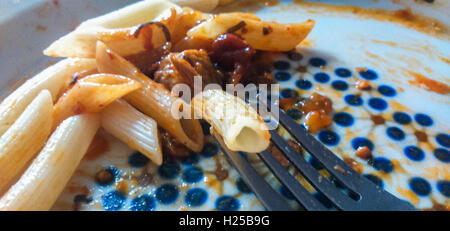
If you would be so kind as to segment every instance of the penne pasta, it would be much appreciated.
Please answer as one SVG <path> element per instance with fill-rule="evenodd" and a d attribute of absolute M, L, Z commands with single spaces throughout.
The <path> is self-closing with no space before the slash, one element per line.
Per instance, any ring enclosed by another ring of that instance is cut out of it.
<path fill-rule="evenodd" d="M 71 80 L 73 75 L 79 72 L 86 71 L 91 71 L 96 69 L 95 59 L 77 59 L 65 59 L 49 67 L 32 78 L 27 81 L 7 97 L 0 105 L 0 135 L 2 135 L 14 122 L 22 113 L 28 105 L 42 90 L 47 89 L 51 94 L 52 99 L 55 100 L 63 89 L 68 85 Z"/>
<path fill-rule="evenodd" d="M 120 140 L 129 145 L 132 149 L 137 150 L 151 159 L 155 164 L 160 165 L 162 164 L 162 153 L 158 136 L 158 131 L 156 122 L 151 118 L 140 112 L 123 100 L 120 99 L 113 102 L 101 111 L 101 126 L 108 132 Z"/>
<path fill-rule="evenodd" d="M 219 2 L 219 0 L 210 0 L 206 1 L 202 0 L 173 0 L 173 2 L 181 6 L 191 7 L 191 8 L 205 12 L 209 12 L 216 8 L 218 6 Z"/>
<path fill-rule="evenodd" d="M 4 191 L 10 182 L 23 168 L 33 156 L 36 153 L 40 150 L 51 131 L 52 117 L 52 110 L 53 104 L 51 95 L 48 90 L 42 90 L 39 94 L 24 111 L 14 123 L 0 138 L 0 192 Z"/>
<path fill-rule="evenodd" d="M 115 100 L 141 87 L 140 83 L 131 79 L 122 76 L 110 74 L 95 74 L 83 78 L 75 83 L 75 85 L 62 96 L 58 100 L 54 107 L 54 118 L 53 129 L 62 121 L 70 116 L 78 114 L 99 112 L 102 109 Z"/>
<path fill-rule="evenodd" d="M 249 107 L 244 101 L 237 97 L 217 89 L 203 91 L 198 94 L 192 99 L 191 104 L 196 115 L 201 117 L 205 120 L 210 123 L 213 128 L 223 139 L 227 147 L 233 151 L 241 151 L 255 153 L 263 151 L 269 146 L 270 140 L 270 134 L 267 127 L 264 122 L 253 108 Z"/>
<path fill-rule="evenodd" d="M 154 21 L 158 21 L 173 14 L 172 10 L 181 11 L 181 8 L 171 2 L 163 0 L 144 0 L 107 14 L 86 21 L 81 24 L 72 32 L 52 43 L 49 47 L 44 50 L 44 55 L 59 57 L 80 57 L 91 58 L 95 57 L 95 50 L 97 40 L 103 41 L 122 56 L 126 56 L 139 53 L 150 47 L 161 47 L 166 41 L 165 32 L 157 25 L 150 25 L 151 29 L 150 38 L 144 34 L 135 38 L 134 33 L 142 23 L 143 24 Z M 147 39 L 151 39 L 151 45 L 147 44 Z"/>
<path fill-rule="evenodd" d="M 281 24 L 274 22 L 265 22 L 252 15 L 239 13 L 222 13 L 224 14 L 219 14 L 214 18 L 202 23 L 191 29 L 187 33 L 187 35 L 198 39 L 215 39 L 220 35 L 227 33 L 234 33 L 239 35 L 245 40 L 255 49 L 267 51 L 288 51 L 294 49 L 299 43 L 305 39 L 315 25 L 315 20 L 309 20 L 301 23 Z"/>
<path fill-rule="evenodd" d="M 174 137 L 188 148 L 197 152 L 202 150 L 203 146 L 203 135 L 202 128 L 199 121 L 194 119 L 178 119 L 173 117 L 171 112 L 173 104 L 175 104 L 179 98 L 174 95 L 170 92 L 161 84 L 155 82 L 143 74 L 134 66 L 122 57 L 107 48 L 102 42 L 97 42 L 97 54 L 96 58 L 98 67 L 100 72 L 118 74 L 126 76 L 140 82 L 143 87 L 125 96 L 124 99 L 132 105 L 144 113 L 157 121 L 158 125 L 162 127 L 166 130 Z"/>
<path fill-rule="evenodd" d="M 96 114 L 84 114 L 71 117 L 62 122 L 49 139 L 42 151 L 37 156 L 22 176 L 8 191 L 0 200 L 0 210 L 24 211 L 37 210 L 49 210 L 52 206 L 62 191 L 77 167 L 90 144 L 99 127 L 99 116 Z"/>

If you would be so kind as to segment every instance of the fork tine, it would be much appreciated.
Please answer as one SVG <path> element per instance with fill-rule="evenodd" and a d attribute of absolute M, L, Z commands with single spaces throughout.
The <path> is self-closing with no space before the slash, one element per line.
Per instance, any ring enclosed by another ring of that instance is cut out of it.
<path fill-rule="evenodd" d="M 355 207 L 355 201 L 351 199 L 345 195 L 327 179 L 322 176 L 298 153 L 279 135 L 274 131 L 270 131 L 272 141 L 279 149 L 314 188 L 328 198 L 338 209 L 347 210 L 357 210 L 357 207 Z"/>
<path fill-rule="evenodd" d="M 274 190 L 244 157 L 240 154 L 227 149 L 223 142 L 222 138 L 215 134 L 214 135 L 218 141 L 222 149 L 227 155 L 234 165 L 240 174 L 243 179 L 248 185 L 256 195 L 267 210 L 272 211 L 289 211 L 293 210 L 281 196 Z"/>
<path fill-rule="evenodd" d="M 361 187 L 365 187 L 366 184 L 362 185 L 358 183 L 360 183 L 362 178 L 360 174 L 355 171 L 350 167 L 346 164 L 327 148 L 308 132 L 304 127 L 300 126 L 293 120 L 282 110 L 279 111 L 279 120 L 282 125 L 307 151 L 321 163 L 324 167 L 328 171 L 341 183 L 350 190 L 357 194 Z"/>
<path fill-rule="evenodd" d="M 315 198 L 291 175 L 286 168 L 282 166 L 272 154 L 272 153 L 266 150 L 259 154 L 262 160 L 266 163 L 273 173 L 280 181 L 293 195 L 297 200 L 306 210 L 319 211 L 327 210 L 327 208 Z"/>
<path fill-rule="evenodd" d="M 304 127 L 300 126 L 284 112 L 280 109 L 279 114 L 279 121 L 290 134 L 314 157 L 322 164 L 327 171 L 335 177 L 338 181 L 352 192 L 361 196 L 361 197 L 357 204 L 356 209 L 361 210 L 398 210 L 411 211 L 416 209 L 412 205 L 401 200 L 379 187 L 369 180 L 358 173 L 340 159 L 332 152 L 310 134 L 307 131 Z"/>

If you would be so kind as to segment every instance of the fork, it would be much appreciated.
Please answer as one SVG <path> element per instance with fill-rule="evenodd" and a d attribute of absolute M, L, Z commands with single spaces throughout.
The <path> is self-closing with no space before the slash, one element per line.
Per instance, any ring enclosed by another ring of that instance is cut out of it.
<path fill-rule="evenodd" d="M 337 180 L 337 182 L 348 190 L 347 194 L 345 193 L 332 182 L 323 176 L 298 153 L 275 131 L 271 130 L 271 141 L 290 162 L 317 191 L 321 193 L 339 210 L 358 211 L 376 210 L 409 211 L 416 209 L 410 204 L 397 198 L 354 170 L 316 139 L 303 127 L 298 124 L 280 109 L 279 114 L 279 122 L 291 135 L 296 140 Z M 241 153 L 232 151 L 226 148 L 221 138 L 215 134 L 216 139 L 218 140 L 222 149 L 226 154 L 243 179 L 259 199 L 265 208 L 270 211 L 288 211 L 293 209 L 264 179 Z M 297 179 L 289 173 L 287 169 L 281 165 L 271 152 L 266 150 L 258 154 L 258 155 L 278 179 L 291 193 L 304 210 L 318 211 L 329 210 L 297 181 Z"/>

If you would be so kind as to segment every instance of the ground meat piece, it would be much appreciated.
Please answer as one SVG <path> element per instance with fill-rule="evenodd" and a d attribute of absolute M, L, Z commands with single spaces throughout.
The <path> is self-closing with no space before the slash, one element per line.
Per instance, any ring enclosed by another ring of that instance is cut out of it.
<path fill-rule="evenodd" d="M 273 82 L 273 77 L 270 73 L 270 68 L 272 65 L 268 63 L 264 56 L 265 53 L 257 51 L 250 46 L 245 40 L 234 34 L 228 33 L 220 36 L 211 44 L 211 52 L 209 52 L 211 59 L 219 68 L 225 72 L 228 78 L 227 83 L 235 84 L 240 83 L 246 84 L 251 83 L 259 84 L 260 83 L 264 83 L 268 84 Z"/>
<path fill-rule="evenodd" d="M 314 93 L 310 94 L 312 95 L 302 102 L 302 112 L 305 114 L 310 113 L 308 112 L 322 110 L 327 114 L 329 114 L 332 110 L 332 104 L 329 98 L 320 94 L 314 92 Z"/>
<path fill-rule="evenodd" d="M 285 167 L 289 166 L 289 160 L 282 154 L 280 150 L 273 145 L 272 144 L 269 148 L 270 151 L 275 158 L 279 161 L 281 165 Z"/>
<path fill-rule="evenodd" d="M 194 49 L 176 53 L 171 53 L 164 57 L 158 64 L 158 68 L 154 74 L 154 81 L 164 84 L 165 87 L 170 90 L 177 84 L 182 83 L 187 84 L 191 89 L 192 93 L 194 89 L 194 76 L 201 76 L 203 85 L 204 86 L 208 84 L 215 83 L 222 85 L 222 73 L 215 68 L 211 62 L 207 53 L 203 50 L 192 50 Z"/>
<path fill-rule="evenodd" d="M 356 150 L 355 155 L 360 158 L 366 160 L 370 159 L 372 157 L 371 150 L 366 146 L 361 146 Z"/>
<path fill-rule="evenodd" d="M 190 152 L 185 145 L 184 145 L 178 141 L 171 135 L 165 130 L 159 127 L 158 130 L 159 130 L 159 134 L 163 149 L 163 154 L 168 154 L 175 157 L 184 157 L 189 156 Z"/>
<path fill-rule="evenodd" d="M 317 93 L 313 93 L 310 97 L 300 103 L 302 112 L 305 117 L 305 124 L 308 129 L 311 133 L 315 133 L 324 128 L 328 127 L 332 122 L 332 121 L 329 115 L 332 110 L 332 104 L 329 98 L 325 96 L 321 95 Z"/>
<path fill-rule="evenodd" d="M 329 126 L 332 122 L 331 118 L 323 111 L 325 110 L 319 110 L 315 111 L 311 111 L 306 114 L 305 119 L 305 124 L 308 129 L 312 134 L 316 133 L 320 130 Z"/>

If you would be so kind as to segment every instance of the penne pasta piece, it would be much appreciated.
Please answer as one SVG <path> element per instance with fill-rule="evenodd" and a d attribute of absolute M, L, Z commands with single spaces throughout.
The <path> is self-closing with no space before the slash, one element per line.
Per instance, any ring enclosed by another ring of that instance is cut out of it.
<path fill-rule="evenodd" d="M 65 59 L 49 67 L 32 78 L 27 81 L 7 97 L 0 105 L 0 135 L 2 135 L 14 122 L 22 113 L 28 105 L 42 90 L 46 89 L 50 91 L 53 101 L 57 98 L 62 90 L 67 86 L 72 79 L 72 76 L 77 73 L 84 71 L 91 71 L 96 69 L 95 59 L 77 59 Z"/>
<path fill-rule="evenodd" d="M 90 144 L 100 125 L 99 116 L 96 114 L 84 114 L 70 117 L 62 122 L 48 140 L 45 146 L 18 181 L 3 196 L 0 200 L 0 210 L 23 211 L 37 210 L 41 211 L 50 209 L 61 193 L 86 152 Z"/>
<path fill-rule="evenodd" d="M 59 57 L 80 57 L 91 58 L 95 57 L 95 50 L 97 40 L 103 41 L 122 56 L 126 56 L 139 53 L 150 47 L 161 47 L 166 41 L 165 31 L 157 25 L 150 25 L 151 29 L 149 33 L 151 37 L 143 35 L 135 38 L 134 33 L 142 23 L 143 24 L 154 21 L 158 21 L 173 14 L 172 10 L 181 11 L 181 8 L 171 2 L 163 0 L 144 0 L 112 12 L 86 21 L 81 24 L 72 32 L 52 43 L 49 47 L 44 50 L 44 55 Z M 151 45 L 147 44 L 147 39 L 151 39 Z"/>
<path fill-rule="evenodd" d="M 160 165 L 162 164 L 162 154 L 158 134 L 157 124 L 153 119 L 140 112 L 125 101 L 120 99 L 113 102 L 101 111 L 101 126 L 108 132 L 120 140 L 129 145 L 132 149 L 137 150 L 151 159 L 155 164 Z"/>
<path fill-rule="evenodd" d="M 202 23 L 191 29 L 187 33 L 188 36 L 200 39 L 215 39 L 220 35 L 226 33 L 234 33 L 240 36 L 250 44 L 254 49 L 269 51 L 288 51 L 294 49 L 299 43 L 305 39 L 315 25 L 315 20 L 309 20 L 301 23 L 281 24 L 274 22 L 265 22 L 254 16 L 249 16 L 248 14 L 236 13 L 224 13 L 218 15 L 212 19 Z"/>
<path fill-rule="evenodd" d="M 202 0 L 171 0 L 175 3 L 181 6 L 191 7 L 191 8 L 205 12 L 209 12 L 216 8 L 218 6 L 219 2 L 219 0 L 210 0 L 206 1 Z"/>
<path fill-rule="evenodd" d="M 166 130 L 174 137 L 188 148 L 197 152 L 202 150 L 203 146 L 203 135 L 202 128 L 199 121 L 194 119 L 178 119 L 173 117 L 171 111 L 173 106 L 179 98 L 174 95 L 161 84 L 155 82 L 143 74 L 134 66 L 122 57 L 107 48 L 107 46 L 101 42 L 97 42 L 97 54 L 96 58 L 98 67 L 100 72 L 118 74 L 126 76 L 140 82 L 143 87 L 125 96 L 124 99 L 132 105 L 144 113 L 157 121 L 158 125 L 162 127 Z"/>
<path fill-rule="evenodd" d="M 14 123 L 0 138 L 0 192 L 4 191 L 11 182 L 10 182 L 23 168 L 33 156 L 35 154 L 42 148 L 51 131 L 52 117 L 52 110 L 53 104 L 51 95 L 48 90 L 42 90 L 39 94 L 24 111 Z"/>
<path fill-rule="evenodd" d="M 202 116 L 203 119 L 210 123 L 213 128 L 223 139 L 227 147 L 233 151 L 241 151 L 255 153 L 263 151 L 269 146 L 270 140 L 270 134 L 267 127 L 262 119 L 253 108 L 249 107 L 244 101 L 237 97 L 227 93 L 224 91 L 215 89 L 213 90 L 207 90 L 198 94 L 192 99 L 191 103 L 197 116 Z"/>
<path fill-rule="evenodd" d="M 140 83 L 131 79 L 122 76 L 110 74 L 94 74 L 83 78 L 75 83 L 76 84 L 62 96 L 58 100 L 54 107 L 54 112 L 53 116 L 54 118 L 53 129 L 62 121 L 70 116 L 78 114 L 99 112 L 102 109 L 115 100 L 141 87 Z"/>

